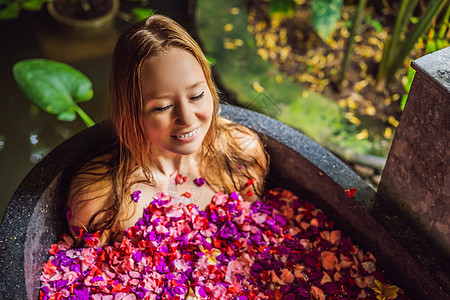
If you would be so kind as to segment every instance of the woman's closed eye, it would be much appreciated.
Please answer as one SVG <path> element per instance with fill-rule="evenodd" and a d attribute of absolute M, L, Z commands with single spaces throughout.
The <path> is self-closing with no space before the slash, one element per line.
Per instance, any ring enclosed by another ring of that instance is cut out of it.
<path fill-rule="evenodd" d="M 155 107 L 154 106 L 153 111 L 160 112 L 170 109 L 173 105 L 174 104 L 169 104 L 171 105 L 167 105 L 159 107 Z M 192 101 L 198 100 L 204 97 L 205 92 L 203 90 L 201 93 L 196 96 L 189 98 L 189 100 L 194 100 Z"/>
<path fill-rule="evenodd" d="M 152 110 L 159 112 L 165 111 L 166 110 L 173 106 L 174 105 L 165 105 L 167 106 L 160 107 L 156 107 Z"/>
<path fill-rule="evenodd" d="M 202 98 L 203 98 L 204 94 L 204 91 L 202 92 L 198 95 L 190 98 L 190 100 L 198 100 Z"/>

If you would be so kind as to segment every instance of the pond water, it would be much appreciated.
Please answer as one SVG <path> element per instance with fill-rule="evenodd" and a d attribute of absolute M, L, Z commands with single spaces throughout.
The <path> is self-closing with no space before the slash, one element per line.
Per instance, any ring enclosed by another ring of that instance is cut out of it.
<path fill-rule="evenodd" d="M 58 121 L 55 117 L 42 112 L 27 99 L 15 82 L 12 73 L 12 66 L 18 61 L 31 58 L 46 58 L 68 63 L 88 76 L 93 81 L 94 96 L 91 101 L 79 105 L 96 122 L 104 120 L 108 113 L 108 80 L 110 63 L 114 46 L 120 34 L 127 28 L 128 24 L 117 17 L 112 27 L 94 36 L 79 36 L 65 32 L 44 10 L 39 12 L 22 12 L 19 18 L 8 21 L 0 21 L 0 35 L 2 42 L 0 49 L 0 186 L 0 221 L 14 192 L 20 183 L 33 166 L 56 146 L 86 127 L 79 118 L 73 122 L 66 122 Z M 151 1 L 151 7 L 159 13 L 172 17 L 183 25 L 187 24 L 186 7 L 186 1 L 172 0 L 170 1 Z"/>

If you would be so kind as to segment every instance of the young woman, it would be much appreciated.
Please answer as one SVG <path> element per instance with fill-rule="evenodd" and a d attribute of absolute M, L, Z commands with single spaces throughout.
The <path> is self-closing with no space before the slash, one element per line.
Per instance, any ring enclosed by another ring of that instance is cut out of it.
<path fill-rule="evenodd" d="M 72 178 L 67 205 L 69 210 L 69 226 L 76 237 L 79 229 L 99 233 L 102 244 L 112 240 L 121 240 L 123 230 L 134 225 L 157 192 L 181 195 L 205 210 L 216 192 L 230 193 L 235 190 L 240 191 L 242 196 L 250 200 L 257 195 L 261 195 L 268 164 L 268 157 L 257 135 L 249 129 L 231 122 L 219 116 L 219 97 L 211 75 L 210 65 L 198 45 L 180 25 L 167 17 L 155 15 L 146 20 L 135 24 L 120 37 L 114 53 L 110 81 L 111 98 L 110 115 L 110 125 L 116 137 L 116 145 L 106 154 L 92 160 Z"/>

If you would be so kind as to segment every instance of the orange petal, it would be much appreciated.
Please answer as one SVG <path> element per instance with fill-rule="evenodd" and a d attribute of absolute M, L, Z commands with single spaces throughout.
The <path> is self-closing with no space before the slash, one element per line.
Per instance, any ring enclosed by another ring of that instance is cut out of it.
<path fill-rule="evenodd" d="M 331 277 L 325 272 L 324 271 L 324 276 L 323 276 L 321 281 L 320 284 L 322 285 L 326 283 L 332 282 Z"/>
<path fill-rule="evenodd" d="M 283 297 L 283 295 L 280 290 L 278 290 L 278 289 L 274 291 L 274 296 L 275 300 L 281 300 Z"/>
<path fill-rule="evenodd" d="M 282 274 L 280 276 L 281 280 L 288 284 L 292 283 L 295 279 L 294 275 L 290 271 L 290 270 L 285 268 L 285 269 L 282 270 Z"/>
<path fill-rule="evenodd" d="M 329 251 L 323 251 L 321 254 L 322 265 L 325 270 L 334 270 L 338 261 L 337 258 L 333 252 Z"/>
<path fill-rule="evenodd" d="M 272 282 L 273 283 L 281 285 L 286 285 L 286 283 L 277 276 L 274 270 L 271 270 Z"/>
<path fill-rule="evenodd" d="M 339 230 L 334 230 L 336 231 L 332 231 L 330 235 L 330 241 L 332 245 L 335 245 L 340 241 L 341 237 L 341 231 Z"/>
<path fill-rule="evenodd" d="M 342 276 L 339 272 L 336 272 L 334 275 L 333 279 L 335 280 L 333 281 L 339 282 Z"/>
<path fill-rule="evenodd" d="M 311 295 L 312 295 L 314 299 L 324 300 L 326 299 L 324 294 L 322 290 L 319 288 L 315 286 L 311 286 Z"/>

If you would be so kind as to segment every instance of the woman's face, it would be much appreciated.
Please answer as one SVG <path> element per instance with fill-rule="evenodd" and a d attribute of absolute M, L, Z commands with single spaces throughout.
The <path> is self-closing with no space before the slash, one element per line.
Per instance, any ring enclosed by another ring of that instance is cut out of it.
<path fill-rule="evenodd" d="M 143 115 L 143 122 L 153 151 L 161 151 L 176 154 L 188 155 L 196 152 L 200 147 L 209 129 L 213 113 L 213 99 L 202 69 L 195 57 L 188 52 L 179 48 L 171 47 L 168 51 L 144 61 L 141 67 L 141 85 L 144 104 Z"/>

